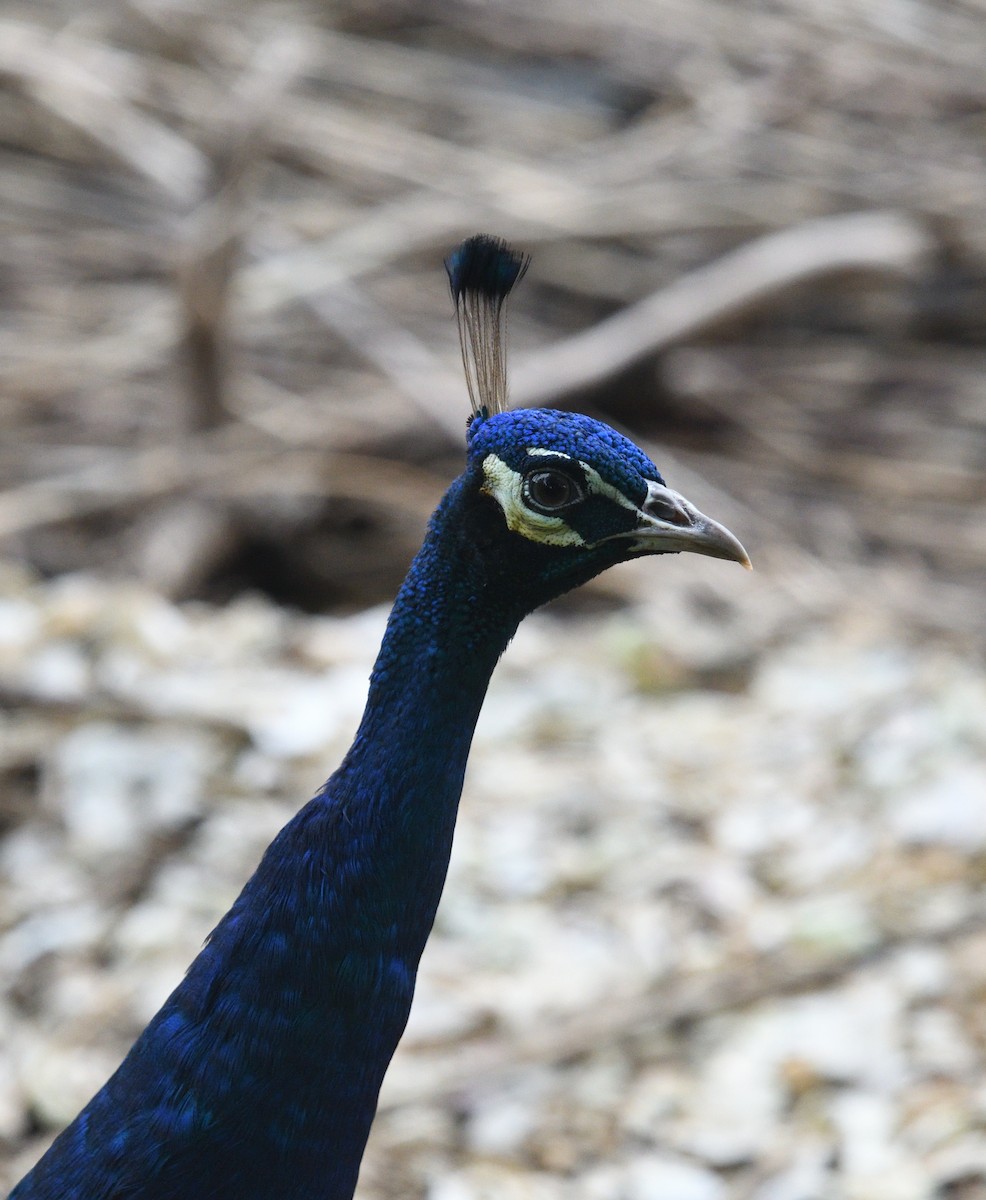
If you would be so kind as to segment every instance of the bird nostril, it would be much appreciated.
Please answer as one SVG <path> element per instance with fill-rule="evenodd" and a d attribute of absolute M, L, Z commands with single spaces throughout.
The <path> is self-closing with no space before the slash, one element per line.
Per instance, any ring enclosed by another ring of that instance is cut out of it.
<path fill-rule="evenodd" d="M 650 495 L 644 505 L 644 510 L 648 515 L 670 524 L 678 526 L 686 526 L 691 523 L 691 519 L 687 511 L 680 505 L 665 497 Z"/>

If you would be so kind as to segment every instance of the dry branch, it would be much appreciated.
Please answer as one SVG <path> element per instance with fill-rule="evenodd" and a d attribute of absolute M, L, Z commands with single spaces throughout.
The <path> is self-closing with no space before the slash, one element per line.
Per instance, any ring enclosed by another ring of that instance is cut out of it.
<path fill-rule="evenodd" d="M 539 407 L 561 396 L 599 384 L 647 356 L 686 339 L 709 332 L 714 325 L 760 306 L 788 289 L 819 278 L 845 272 L 865 272 L 896 275 L 914 274 L 931 253 L 933 242 L 920 224 L 900 213 L 859 213 L 823 219 L 762 237 L 685 276 L 666 289 L 519 364 L 511 391 L 516 405 Z"/>
<path fill-rule="evenodd" d="M 296 76 L 304 60 L 303 50 L 292 31 L 277 34 L 254 55 L 233 87 L 223 109 L 209 131 L 208 142 L 214 148 L 210 191 L 187 220 L 179 254 L 178 291 L 183 307 L 184 326 L 182 343 L 190 380 L 188 431 L 202 431 L 219 426 L 229 414 L 226 396 L 232 373 L 227 362 L 227 301 L 246 223 L 249 194 L 266 149 L 266 129 L 278 100 Z"/>
<path fill-rule="evenodd" d="M 183 206 L 198 194 L 208 174 L 205 157 L 189 142 L 133 106 L 122 92 L 133 85 L 127 70 L 137 65 L 127 56 L 100 55 L 100 74 L 80 63 L 72 51 L 71 38 L 67 46 L 40 29 L 23 21 L 0 20 L 0 73 L 19 84 L 27 97 L 62 121 L 78 129 L 131 170 L 149 180 L 172 202 Z M 120 69 L 107 71 L 111 65 Z"/>

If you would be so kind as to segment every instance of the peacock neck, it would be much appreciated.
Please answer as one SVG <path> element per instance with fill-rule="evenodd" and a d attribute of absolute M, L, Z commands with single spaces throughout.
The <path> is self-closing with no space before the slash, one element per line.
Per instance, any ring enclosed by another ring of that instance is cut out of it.
<path fill-rule="evenodd" d="M 413 562 L 392 610 L 383 642 L 372 673 L 366 709 L 352 747 L 326 789 L 326 799 L 344 809 L 354 844 L 362 844 L 379 869 L 394 868 L 391 894 L 402 907 L 400 924 L 411 956 L 419 953 L 432 923 L 445 875 L 469 749 L 492 671 L 523 615 L 513 599 L 500 600 L 498 581 L 486 555 L 474 544 L 463 509 L 464 479 L 453 485 L 432 519 L 424 544 Z"/>

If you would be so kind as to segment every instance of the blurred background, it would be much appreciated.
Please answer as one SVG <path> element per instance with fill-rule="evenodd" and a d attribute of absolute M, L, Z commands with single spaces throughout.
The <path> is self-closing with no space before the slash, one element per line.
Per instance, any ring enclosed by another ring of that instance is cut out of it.
<path fill-rule="evenodd" d="M 986 6 L 976 0 L 781 0 L 768 4 L 705 0 L 269 3 L 186 0 L 4 0 L 0 18 L 0 1185 L 13 1183 L 112 1070 L 241 886 L 271 836 L 336 764 L 354 730 L 387 608 L 436 501 L 461 464 L 466 401 L 442 258 L 464 235 L 491 231 L 534 256 L 510 315 L 513 402 L 574 408 L 612 422 L 647 446 L 669 483 L 740 535 L 758 571 L 686 557 L 622 567 L 527 622 L 498 672 L 476 739 L 450 877 L 407 1034 L 389 1075 L 359 1189 L 364 1199 L 907 1200 L 986 1197 L 986 681 L 986 203 Z"/>

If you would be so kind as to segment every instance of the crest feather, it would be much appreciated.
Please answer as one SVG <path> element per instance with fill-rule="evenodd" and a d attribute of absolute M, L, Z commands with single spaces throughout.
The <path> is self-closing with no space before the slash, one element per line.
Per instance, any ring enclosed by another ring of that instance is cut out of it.
<path fill-rule="evenodd" d="M 511 290 L 526 272 L 530 259 L 500 239 L 487 235 L 476 235 L 463 242 L 445 261 L 456 312 L 460 345 L 470 400 L 474 416 L 488 416 L 504 411 L 507 405 L 506 340 L 504 305 Z"/>

